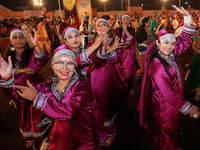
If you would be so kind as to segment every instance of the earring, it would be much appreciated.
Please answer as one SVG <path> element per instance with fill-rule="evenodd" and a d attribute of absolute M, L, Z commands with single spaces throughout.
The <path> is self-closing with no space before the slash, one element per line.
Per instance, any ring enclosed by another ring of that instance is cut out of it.
<path fill-rule="evenodd" d="M 58 83 L 58 78 L 54 73 L 52 80 L 52 82 L 56 83 L 57 81 Z"/>
<path fill-rule="evenodd" d="M 82 42 L 80 45 L 80 52 L 84 52 L 85 50 L 82 45 Z"/>
<path fill-rule="evenodd" d="M 11 44 L 10 49 L 11 51 L 15 51 L 15 47 L 12 45 Z"/>
<path fill-rule="evenodd" d="M 28 47 L 28 45 L 26 43 L 25 49 L 29 48 Z"/>

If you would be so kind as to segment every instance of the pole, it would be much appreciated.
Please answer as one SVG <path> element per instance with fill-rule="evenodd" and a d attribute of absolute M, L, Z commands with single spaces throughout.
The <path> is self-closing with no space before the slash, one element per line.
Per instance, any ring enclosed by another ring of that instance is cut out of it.
<path fill-rule="evenodd" d="M 181 0 L 179 0 L 179 9 L 181 6 Z"/>
<path fill-rule="evenodd" d="M 130 14 L 130 0 L 128 0 L 129 12 L 129 16 Z"/>
<path fill-rule="evenodd" d="M 104 1 L 104 13 L 106 11 L 105 2 L 105 0 Z"/>
<path fill-rule="evenodd" d="M 121 0 L 122 2 L 121 1 L 122 12 L 123 10 L 123 0 Z"/>
<path fill-rule="evenodd" d="M 58 0 L 59 9 L 60 17 L 61 18 L 62 18 L 61 7 L 60 0 Z"/>
<path fill-rule="evenodd" d="M 163 9 L 164 11 L 165 9 L 165 0 L 164 0 Z"/>

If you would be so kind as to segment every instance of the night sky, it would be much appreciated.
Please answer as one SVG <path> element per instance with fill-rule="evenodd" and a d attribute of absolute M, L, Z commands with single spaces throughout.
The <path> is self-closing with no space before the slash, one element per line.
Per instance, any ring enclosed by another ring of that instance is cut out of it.
<path fill-rule="evenodd" d="M 33 4 L 34 0 L 18 0 L 14 3 L 13 4 L 13 0 L 1 0 L 0 4 L 1 4 L 12 10 L 21 10 L 25 9 L 22 7 L 25 7 L 29 9 L 34 9 Z M 162 0 L 130 0 L 132 6 L 139 6 L 142 4 L 143 4 L 143 8 L 144 10 L 149 9 L 157 9 L 157 10 L 161 9 L 163 2 Z M 108 11 L 115 10 L 121 10 L 120 0 L 107 0 L 106 5 L 106 10 L 110 10 Z M 43 0 L 44 5 L 47 9 L 47 11 L 58 9 L 58 0 Z M 200 4 L 199 0 L 181 0 L 183 6 L 186 8 L 189 6 L 184 3 L 188 1 L 191 7 L 196 9 L 200 9 Z M 92 8 L 97 8 L 99 12 L 100 11 L 103 11 L 103 2 L 100 1 L 102 0 L 91 0 L 92 6 Z M 171 9 L 172 8 L 171 5 L 174 4 L 178 5 L 178 0 L 166 0 L 166 7 L 167 9 Z M 124 9 L 126 8 L 126 4 L 127 0 L 124 0 Z M 61 0 L 60 0 L 61 2 L 63 1 Z"/>

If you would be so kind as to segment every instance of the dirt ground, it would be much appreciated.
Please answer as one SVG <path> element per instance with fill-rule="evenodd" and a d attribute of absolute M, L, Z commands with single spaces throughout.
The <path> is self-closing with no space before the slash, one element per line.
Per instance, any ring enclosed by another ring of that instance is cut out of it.
<path fill-rule="evenodd" d="M 109 150 L 153 150 L 153 142 L 151 134 L 149 135 L 145 132 L 143 128 L 139 126 L 138 115 L 138 111 L 137 113 L 136 108 L 140 95 L 140 82 L 138 79 L 134 87 L 135 91 L 135 95 L 127 98 L 126 102 L 126 106 L 121 111 L 117 119 L 118 129 L 118 134 L 115 140 L 110 148 L 106 148 Z M 9 105 L 9 99 L 3 92 L 0 88 L 0 150 L 26 150 L 25 145 L 25 141 L 19 131 L 17 120 L 17 111 L 14 107 Z M 199 145 L 200 129 L 200 119 L 191 119 L 187 114 L 183 119 L 182 142 L 184 150 L 189 150 L 198 149 Z M 191 48 L 185 52 L 178 58 L 182 67 L 184 76 L 189 68 L 187 65 L 190 61 L 193 55 L 193 50 L 192 52 Z M 46 79 L 50 79 L 51 75 L 50 66 L 50 61 L 47 65 L 42 67 L 41 70 L 44 75 Z M 194 93 L 190 93 L 186 90 L 185 95 L 186 99 L 190 100 L 194 104 L 200 107 L 200 103 L 193 101 Z M 186 84 L 185 87 L 186 88 Z"/>

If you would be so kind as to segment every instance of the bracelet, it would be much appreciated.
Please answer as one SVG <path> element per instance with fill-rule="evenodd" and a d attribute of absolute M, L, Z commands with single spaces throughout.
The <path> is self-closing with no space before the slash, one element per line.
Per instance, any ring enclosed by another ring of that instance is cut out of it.
<path fill-rule="evenodd" d="M 33 102 L 33 100 L 38 96 L 36 96 L 30 101 Z"/>
<path fill-rule="evenodd" d="M 11 78 L 12 77 L 12 73 L 8 78 L 2 78 L 2 80 L 7 80 Z"/>
<path fill-rule="evenodd" d="M 39 46 L 37 42 L 37 45 L 34 45 L 34 48 Z"/>

